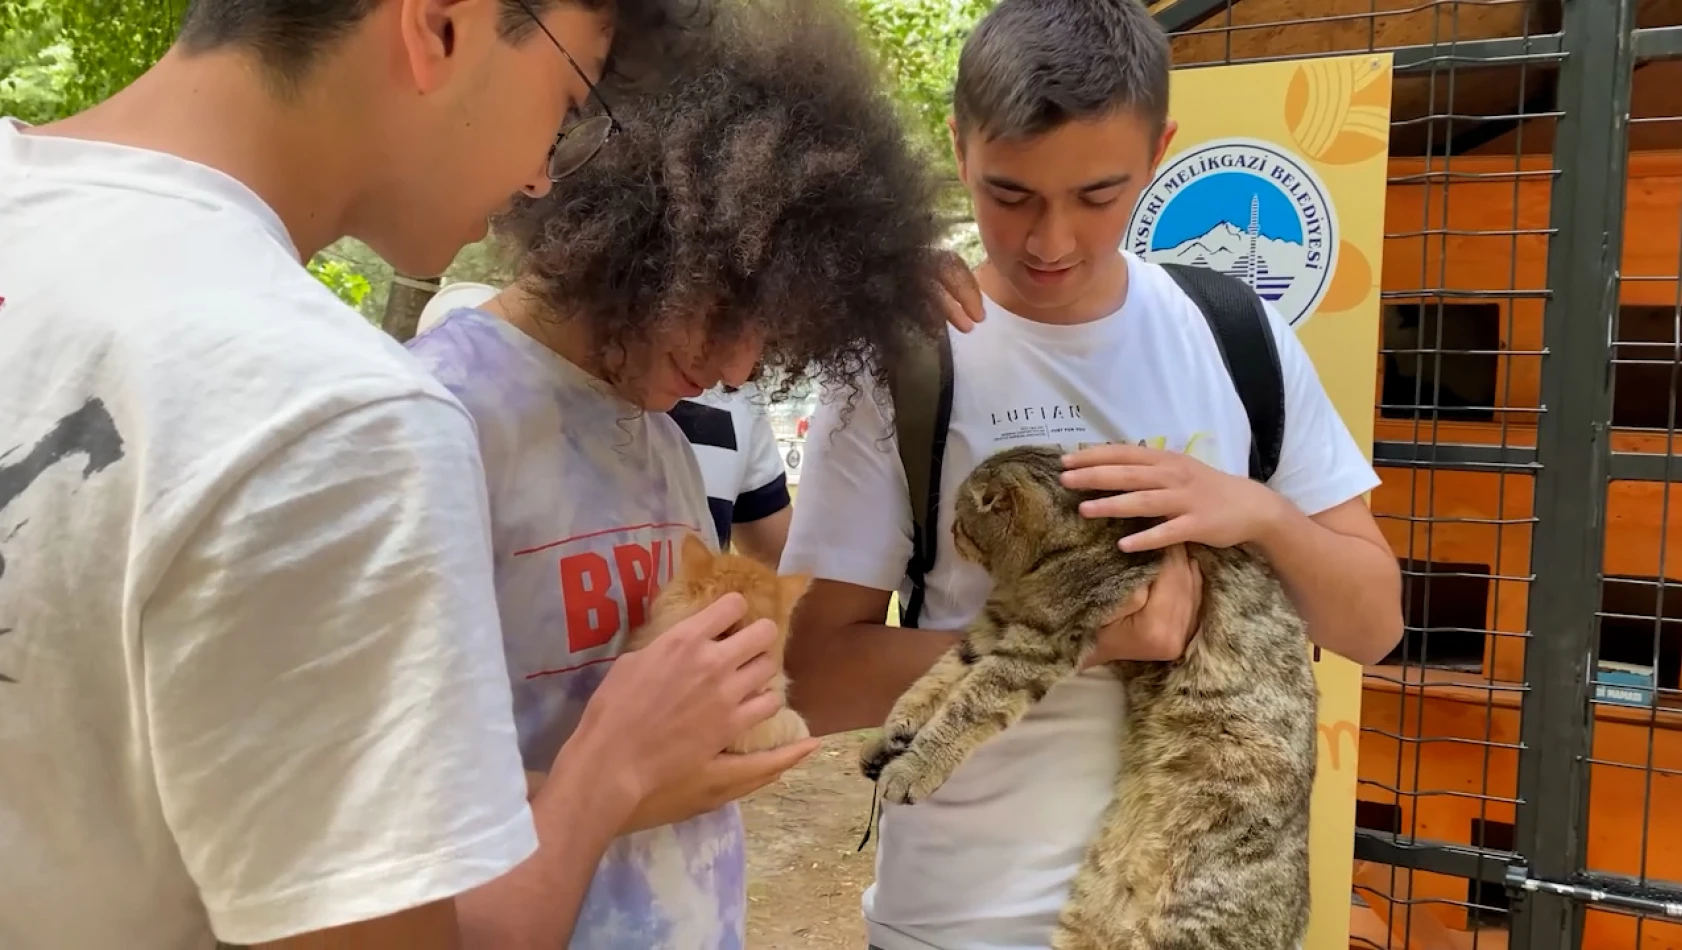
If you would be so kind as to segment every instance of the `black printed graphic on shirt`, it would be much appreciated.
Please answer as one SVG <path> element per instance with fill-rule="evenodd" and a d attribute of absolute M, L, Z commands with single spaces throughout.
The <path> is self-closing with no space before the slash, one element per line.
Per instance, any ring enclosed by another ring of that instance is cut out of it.
<path fill-rule="evenodd" d="M 994 430 L 993 442 L 1061 442 L 1088 432 L 1083 406 L 1077 403 L 1047 402 L 996 407 L 989 410 L 989 418 Z"/>
<path fill-rule="evenodd" d="M 988 408 L 988 418 L 992 428 L 992 441 L 995 445 L 1005 443 L 1056 443 L 1074 451 L 1106 444 L 1132 444 L 1184 453 L 1217 468 L 1222 464 L 1214 433 L 1200 430 L 1175 438 L 1159 434 L 1142 437 L 1123 432 L 1107 439 L 1094 432 L 1088 422 L 1086 409 L 1081 403 L 1046 401 Z"/>
<path fill-rule="evenodd" d="M 108 410 L 99 398 L 89 398 L 77 409 L 59 419 L 25 454 L 18 456 L 19 444 L 0 453 L 0 516 L 44 475 L 59 468 L 64 461 L 77 457 L 85 458 L 79 476 L 84 482 L 123 458 L 123 441 Z M 0 583 L 4 583 L 6 567 L 5 547 L 29 526 L 26 518 L 12 526 L 7 534 L 0 538 Z M 0 638 L 15 631 L 0 617 Z M 15 679 L 0 671 L 0 683 L 16 683 Z"/>

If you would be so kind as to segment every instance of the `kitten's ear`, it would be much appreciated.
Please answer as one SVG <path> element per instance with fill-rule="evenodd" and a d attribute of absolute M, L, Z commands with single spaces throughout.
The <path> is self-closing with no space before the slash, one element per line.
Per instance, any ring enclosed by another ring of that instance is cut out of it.
<path fill-rule="evenodd" d="M 715 559 L 715 554 L 700 536 L 692 531 L 685 535 L 681 546 L 679 572 L 682 576 L 693 577 L 709 568 Z"/>
<path fill-rule="evenodd" d="M 808 589 L 812 579 L 810 574 L 780 575 L 777 580 L 779 591 L 785 603 L 792 605 L 798 601 Z"/>

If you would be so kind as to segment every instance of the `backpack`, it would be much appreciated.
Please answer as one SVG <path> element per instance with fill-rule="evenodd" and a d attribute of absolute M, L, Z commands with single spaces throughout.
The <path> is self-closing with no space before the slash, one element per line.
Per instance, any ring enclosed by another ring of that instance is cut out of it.
<path fill-rule="evenodd" d="M 1245 282 L 1213 270 L 1181 264 L 1160 264 L 1205 316 L 1250 423 L 1249 477 L 1266 483 L 1278 466 L 1284 432 L 1284 388 L 1276 342 L 1260 298 Z M 950 338 L 943 330 L 933 339 L 911 349 L 895 370 L 890 387 L 899 454 L 907 480 L 913 516 L 913 550 L 905 571 L 911 582 L 911 597 L 900 605 L 900 626 L 916 627 L 925 594 L 924 580 L 934 565 L 941 476 L 952 402 L 953 372 Z"/>

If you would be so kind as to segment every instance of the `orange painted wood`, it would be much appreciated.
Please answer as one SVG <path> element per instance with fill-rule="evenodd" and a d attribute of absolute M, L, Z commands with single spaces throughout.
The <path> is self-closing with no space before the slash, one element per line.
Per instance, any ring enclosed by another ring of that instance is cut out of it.
<path fill-rule="evenodd" d="M 1406 688 L 1369 678 L 1363 697 L 1359 799 L 1398 806 L 1403 834 L 1472 845 L 1472 819 L 1509 823 L 1514 821 L 1519 733 L 1518 694 L 1485 690 L 1471 674 L 1431 673 L 1426 684 Z M 1663 775 L 1664 770 L 1682 773 L 1682 711 L 1661 711 L 1656 729 L 1639 710 L 1599 707 L 1611 711 L 1597 718 L 1592 751 L 1588 864 L 1592 870 L 1682 881 L 1682 807 L 1682 775 Z M 1593 915 L 1585 930 L 1585 950 L 1682 950 L 1682 926 L 1648 922 L 1637 946 L 1632 923 L 1605 913 Z M 1463 930 L 1468 922 L 1464 909 L 1449 902 L 1467 901 L 1465 881 L 1419 871 L 1406 882 L 1407 895 L 1415 901 L 1413 913 L 1432 913 L 1443 926 Z M 1374 669 L 1398 677 L 1402 671 Z"/>

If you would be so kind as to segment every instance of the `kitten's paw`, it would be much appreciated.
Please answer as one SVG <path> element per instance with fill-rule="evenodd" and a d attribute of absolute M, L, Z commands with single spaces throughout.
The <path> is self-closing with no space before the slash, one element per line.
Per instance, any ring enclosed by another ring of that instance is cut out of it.
<path fill-rule="evenodd" d="M 883 729 L 881 733 L 864 746 L 860 755 L 860 768 L 863 775 L 874 782 L 879 778 L 885 766 L 905 753 L 916 735 L 906 724 L 891 724 Z"/>
<path fill-rule="evenodd" d="M 942 784 L 943 778 L 925 765 L 920 756 L 902 755 L 895 758 L 882 769 L 879 781 L 879 790 L 883 800 L 899 804 L 911 805 L 926 799 Z"/>
<path fill-rule="evenodd" d="M 755 726 L 742 735 L 726 749 L 730 752 L 741 754 L 772 750 L 806 738 L 810 735 L 808 727 L 802 716 L 785 706 L 771 717 Z"/>

